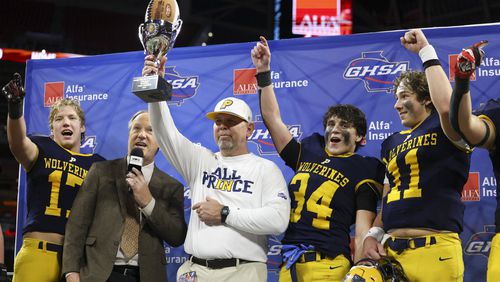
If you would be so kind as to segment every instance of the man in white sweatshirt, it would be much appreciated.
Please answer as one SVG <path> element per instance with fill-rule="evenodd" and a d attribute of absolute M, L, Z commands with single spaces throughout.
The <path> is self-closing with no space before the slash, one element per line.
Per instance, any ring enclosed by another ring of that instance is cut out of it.
<path fill-rule="evenodd" d="M 184 248 L 191 258 L 178 269 L 177 281 L 267 281 L 267 235 L 276 235 L 285 231 L 289 220 L 290 206 L 286 183 L 280 170 L 274 163 L 249 152 L 247 140 L 252 134 L 254 127 L 251 110 L 245 102 L 231 96 L 218 102 L 214 110 L 205 116 L 214 121 L 213 131 L 215 140 L 219 148 L 220 152 L 213 152 L 206 148 L 193 143 L 180 133 L 174 123 L 166 102 L 149 103 L 149 110 L 153 131 L 163 154 L 182 176 L 191 190 L 192 209 Z M 146 56 L 142 75 L 157 73 L 163 76 L 166 57 L 162 59 L 159 67 L 155 67 L 154 56 Z"/>

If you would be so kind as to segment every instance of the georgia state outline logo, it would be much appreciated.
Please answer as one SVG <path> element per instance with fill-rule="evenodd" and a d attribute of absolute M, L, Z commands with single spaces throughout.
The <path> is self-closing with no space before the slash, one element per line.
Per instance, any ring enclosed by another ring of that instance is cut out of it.
<path fill-rule="evenodd" d="M 364 84 L 365 88 L 369 92 L 392 92 L 393 86 L 393 82 L 401 72 L 409 70 L 409 61 L 391 62 L 382 55 L 383 51 L 370 51 L 368 52 L 362 52 L 360 58 L 353 59 L 348 65 L 345 70 L 343 76 L 345 80 L 355 79 L 362 80 Z"/>
<path fill-rule="evenodd" d="M 254 130 L 251 135 L 248 139 L 248 141 L 253 143 L 257 145 L 257 148 L 260 155 L 276 155 L 277 153 L 276 149 L 273 143 L 270 132 L 266 127 L 260 115 L 256 115 L 255 118 L 255 123 L 254 121 L 255 126 Z M 302 136 L 301 125 L 287 125 L 288 128 L 291 134 L 294 138 L 298 139 Z"/>
<path fill-rule="evenodd" d="M 171 84 L 172 84 L 172 99 L 166 102 L 170 105 L 176 105 L 180 106 L 184 101 L 186 99 L 192 98 L 196 94 L 198 89 L 200 85 L 198 76 L 182 76 L 175 70 L 175 66 L 170 66 L 165 68 L 165 80 Z"/>

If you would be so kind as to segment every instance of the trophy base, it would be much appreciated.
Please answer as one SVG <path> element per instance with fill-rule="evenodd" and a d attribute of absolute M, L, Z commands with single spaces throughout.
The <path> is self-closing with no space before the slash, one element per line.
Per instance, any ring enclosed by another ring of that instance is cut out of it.
<path fill-rule="evenodd" d="M 150 75 L 152 76 L 133 77 L 132 92 L 144 101 L 148 103 L 152 102 L 167 101 L 171 100 L 172 96 L 172 85 L 158 75 Z"/>

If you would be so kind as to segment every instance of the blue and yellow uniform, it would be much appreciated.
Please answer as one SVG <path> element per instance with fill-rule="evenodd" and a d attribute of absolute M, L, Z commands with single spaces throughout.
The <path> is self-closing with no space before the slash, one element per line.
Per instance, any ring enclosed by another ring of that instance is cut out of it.
<path fill-rule="evenodd" d="M 72 204 L 81 185 L 92 163 L 104 160 L 101 156 L 97 155 L 75 153 L 60 146 L 49 137 L 41 136 L 29 136 L 38 148 L 38 155 L 36 161 L 27 173 L 27 219 L 23 230 L 23 234 L 27 232 L 39 232 L 56 233 L 64 235 L 66 222 L 70 214 Z M 21 249 L 17 255 L 15 263 L 14 281 L 59 281 L 60 261 L 62 253 L 62 246 L 41 240 L 25 238 Z M 40 269 L 40 266 L 53 267 L 49 269 Z M 41 277 L 45 274 L 56 279 Z M 28 268 L 32 271 L 22 271 Z"/>
<path fill-rule="evenodd" d="M 474 114 L 485 120 L 488 120 L 495 128 L 496 135 L 494 143 L 494 150 L 490 151 L 490 158 L 492 162 L 494 172 L 497 182 L 497 191 L 496 195 L 497 205 L 495 215 L 496 235 L 493 237 L 488 264 L 487 278 L 488 282 L 495 281 L 500 277 L 500 199 L 500 191 L 498 188 L 498 183 L 500 180 L 500 110 L 500 99 L 491 99 L 474 112 Z"/>
<path fill-rule="evenodd" d="M 375 158 L 362 156 L 355 154 L 347 154 L 339 156 L 330 156 L 325 152 L 323 137 L 318 134 L 314 134 L 299 143 L 293 138 L 280 153 L 286 164 L 294 170 L 295 174 L 289 185 L 289 189 L 291 200 L 291 213 L 289 226 L 282 241 L 286 250 L 288 246 L 295 246 L 303 250 L 296 255 L 297 261 L 286 270 L 286 265 L 281 266 L 280 281 L 340 281 L 350 268 L 350 226 L 354 223 L 357 210 L 368 210 L 376 213 L 377 202 L 384 177 L 384 165 Z"/>
<path fill-rule="evenodd" d="M 463 223 L 464 205 L 461 200 L 461 192 L 467 180 L 470 163 L 470 154 L 458 148 L 449 141 L 442 130 L 438 114 L 434 111 L 427 118 L 413 128 L 391 135 L 382 143 L 381 158 L 386 165 L 390 189 L 389 193 L 383 198 L 382 220 L 386 232 L 393 229 L 410 228 L 428 229 L 449 232 L 445 233 L 437 232 L 435 236 L 425 236 L 418 238 L 390 238 L 386 244 L 388 254 L 400 262 L 408 278 L 418 277 L 420 281 L 453 281 L 460 280 L 463 276 L 463 265 L 461 245 L 458 235 L 463 229 Z M 425 269 L 434 276 L 427 279 L 421 269 Z"/>

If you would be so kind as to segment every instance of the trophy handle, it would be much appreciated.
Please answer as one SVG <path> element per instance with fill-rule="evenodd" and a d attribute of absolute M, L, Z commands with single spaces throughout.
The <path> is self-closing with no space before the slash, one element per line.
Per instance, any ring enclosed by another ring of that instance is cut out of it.
<path fill-rule="evenodd" d="M 145 23 L 141 23 L 138 28 L 138 34 L 141 44 L 142 45 L 144 50 L 145 50 L 144 52 L 146 53 L 146 47 L 143 40 L 144 24 Z"/>
<path fill-rule="evenodd" d="M 181 32 L 181 28 L 183 23 L 182 19 L 179 18 L 176 23 L 174 27 L 173 26 L 173 30 L 176 30 L 176 34 L 179 34 Z"/>

